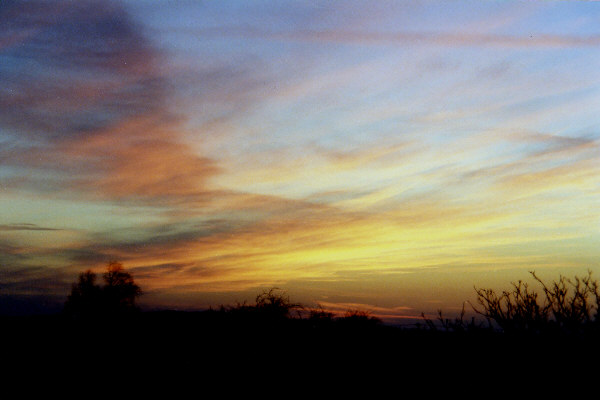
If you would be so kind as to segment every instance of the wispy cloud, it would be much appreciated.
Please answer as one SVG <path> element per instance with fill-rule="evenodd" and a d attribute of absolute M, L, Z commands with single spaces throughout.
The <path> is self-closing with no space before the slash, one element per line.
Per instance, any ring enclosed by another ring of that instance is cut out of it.
<path fill-rule="evenodd" d="M 349 312 L 351 313 L 356 311 L 366 313 L 367 315 L 379 318 L 388 322 L 393 320 L 412 319 L 418 319 L 420 314 L 410 307 L 403 306 L 389 307 L 378 306 L 370 304 L 358 303 L 348 303 L 346 302 L 338 303 L 323 301 L 318 303 L 323 309 L 334 314 L 339 317 L 343 317 Z"/>
<path fill-rule="evenodd" d="M 39 226 L 35 224 L 27 223 L 15 223 L 17 224 L 0 225 L 0 231 L 55 231 L 60 229 Z"/>
<path fill-rule="evenodd" d="M 161 109 L 164 86 L 153 71 L 159 56 L 125 13 L 115 3 L 83 1 L 78 3 L 33 1 L 24 3 L 14 2 L 4 5 L 0 17 L 3 34 L 22 38 L 2 47 L 2 75 L 5 82 L 0 98 L 0 121 L 4 126 L 19 130 L 20 134 L 51 140 L 90 133 L 141 113 L 155 112 Z"/>
<path fill-rule="evenodd" d="M 2 62 L 0 69 L 5 84 L 0 93 L 0 123 L 14 144 L 3 149 L 2 156 L 5 165 L 26 168 L 27 175 L 17 172 L 12 180 L 14 186 L 35 187 L 50 175 L 55 190 L 66 190 L 88 196 L 111 199 L 167 199 L 180 195 L 201 192 L 204 179 L 217 171 L 212 161 L 198 155 L 183 141 L 176 130 L 181 121 L 168 107 L 169 83 L 160 68 L 162 55 L 144 36 L 143 31 L 117 3 L 85 1 L 74 5 L 68 2 L 34 2 L 6 4 L 1 13 L 2 29 L 11 36 L 20 38 L 4 45 L 0 51 Z"/>
<path fill-rule="evenodd" d="M 433 267 L 445 272 L 568 265 L 577 268 L 596 256 L 600 164 L 596 109 L 598 84 L 595 68 L 600 37 L 589 23 L 580 29 L 540 28 L 546 21 L 528 8 L 484 4 L 468 9 L 450 9 L 456 19 L 441 14 L 429 3 L 379 3 L 366 10 L 363 3 L 271 5 L 273 14 L 256 5 L 241 5 L 181 3 L 161 9 L 139 7 L 139 3 L 30 1 L 9 2 L 0 7 L 0 201 L 0 262 L 11 271 L 5 286 L 14 292 L 65 293 L 78 272 L 88 267 L 100 271 L 111 258 L 123 261 L 155 301 L 190 306 L 209 303 L 208 293 L 244 293 L 272 285 L 316 283 L 336 294 L 354 284 L 353 299 L 328 300 L 332 307 L 367 306 L 384 316 L 412 315 L 407 302 L 375 302 L 373 292 L 396 297 L 388 283 L 424 288 L 431 284 L 423 274 L 404 274 Z M 368 280 L 371 297 L 355 298 Z M 468 291 L 473 283 L 449 274 Z M 488 7 L 503 11 L 491 17 Z"/>
<path fill-rule="evenodd" d="M 308 31 L 296 30 L 292 32 L 263 30 L 256 28 L 242 28 L 232 26 L 198 29 L 188 32 L 192 34 L 207 37 L 234 37 L 272 40 L 312 42 L 317 43 L 333 43 L 363 45 L 428 45 L 449 47 L 490 47 L 513 48 L 555 48 L 594 47 L 600 45 L 600 36 L 596 35 L 585 36 L 534 34 L 518 36 L 512 35 L 478 33 L 432 32 L 407 31 L 385 32 L 341 30 L 329 31 Z"/>

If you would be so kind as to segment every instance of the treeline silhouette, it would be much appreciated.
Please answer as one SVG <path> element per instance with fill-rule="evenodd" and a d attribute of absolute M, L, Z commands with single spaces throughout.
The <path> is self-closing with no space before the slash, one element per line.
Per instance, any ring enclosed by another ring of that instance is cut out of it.
<path fill-rule="evenodd" d="M 439 311 L 436 319 L 422 315 L 422 322 L 414 326 L 391 326 L 366 311 L 348 310 L 344 315 L 337 315 L 319 306 L 309 307 L 291 301 L 285 291 L 274 287 L 257 295 L 253 303 L 242 302 L 201 311 L 141 311 L 136 302 L 143 291 L 119 262 L 111 262 L 102 276 L 102 286 L 91 270 L 80 274 L 65 302 L 64 311 L 60 315 L 2 319 L 2 333 L 16 342 L 34 344 L 34 348 L 57 348 L 57 354 L 64 349 L 77 352 L 93 343 L 107 351 L 131 352 L 142 358 L 150 354 L 213 354 L 250 353 L 256 356 L 266 352 L 272 355 L 282 353 L 309 356 L 368 354 L 374 357 L 390 354 L 406 356 L 412 355 L 461 359 L 484 354 L 500 357 L 521 352 L 541 354 L 560 345 L 564 354 L 574 342 L 579 346 L 595 345 L 600 337 L 600 286 L 589 271 L 585 277 L 566 278 L 562 276 L 555 282 L 545 283 L 532 271 L 533 278 L 541 288 L 537 291 L 525 282 L 513 283 L 511 288 L 498 293 L 491 289 L 476 289 L 477 304 L 470 304 L 475 314 L 467 319 L 465 310 L 457 317 L 447 318 Z"/>

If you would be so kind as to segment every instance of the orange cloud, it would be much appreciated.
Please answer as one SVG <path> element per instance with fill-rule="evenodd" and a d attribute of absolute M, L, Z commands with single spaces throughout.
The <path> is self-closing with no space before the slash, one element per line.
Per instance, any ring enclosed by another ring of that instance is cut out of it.
<path fill-rule="evenodd" d="M 331 312 L 338 317 L 342 317 L 349 311 L 360 311 L 368 313 L 368 315 L 379 318 L 385 321 L 407 319 L 416 319 L 420 318 L 420 313 L 410 307 L 403 306 L 389 307 L 376 306 L 371 304 L 355 303 L 343 302 L 339 303 L 323 301 L 317 303 L 326 311 Z"/>
<path fill-rule="evenodd" d="M 32 67 L 16 69 L 2 62 L 0 72 L 9 87 L 0 93 L 0 124 L 26 140 L 10 139 L 11 146 L 3 147 L 0 156 L 7 165 L 19 168 L 11 179 L 12 187 L 36 190 L 43 188 L 74 197 L 165 202 L 177 197 L 198 196 L 205 190 L 206 180 L 219 170 L 211 159 L 197 155 L 190 145 L 184 143 L 178 129 L 181 122 L 166 106 L 170 88 L 165 71 L 161 69 L 162 55 L 144 35 L 143 29 L 116 3 L 86 2 L 74 5 L 62 1 L 52 5 L 43 2 L 33 1 L 26 4 L 12 4 L 3 9 L 1 19 L 11 15 L 11 24 L 1 24 L 1 30 L 21 40 L 0 48 L 0 54 L 18 59 L 29 60 Z"/>

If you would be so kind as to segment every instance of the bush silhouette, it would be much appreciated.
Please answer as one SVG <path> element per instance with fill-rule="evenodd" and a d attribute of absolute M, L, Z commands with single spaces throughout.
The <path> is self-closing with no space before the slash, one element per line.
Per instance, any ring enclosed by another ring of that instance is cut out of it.
<path fill-rule="evenodd" d="M 512 290 L 506 290 L 499 294 L 491 289 L 476 289 L 478 307 L 473 306 L 475 312 L 486 318 L 491 323 L 495 323 L 504 333 L 527 333 L 582 334 L 597 330 L 599 321 L 598 314 L 600 303 L 600 294 L 598 282 L 592 278 L 590 270 L 587 275 L 582 278 L 576 276 L 572 280 L 561 275 L 558 280 L 549 284 L 544 283 L 535 273 L 531 272 L 534 279 L 541 285 L 542 291 L 539 293 L 531 289 L 528 284 L 521 281 L 512 284 Z"/>
<path fill-rule="evenodd" d="M 353 309 L 346 311 L 344 315 L 338 318 L 338 323 L 345 327 L 349 328 L 358 329 L 373 328 L 381 325 L 382 321 L 380 318 L 373 316 L 367 311 Z"/>
<path fill-rule="evenodd" d="M 286 293 L 278 288 L 272 288 L 264 291 L 256 296 L 254 305 L 250 305 L 245 302 L 232 307 L 221 306 L 221 311 L 241 321 L 254 322 L 272 322 L 270 323 L 280 322 L 292 319 L 292 312 L 302 310 L 303 306 L 298 303 L 292 303 Z"/>
<path fill-rule="evenodd" d="M 285 292 L 277 288 L 273 288 L 264 291 L 256 296 L 254 304 L 240 303 L 231 307 L 221 306 L 218 312 L 222 317 L 221 321 L 226 321 L 238 330 L 248 328 L 264 333 L 264 329 L 270 330 L 269 338 L 276 338 L 270 334 L 276 332 L 282 333 L 277 329 L 283 329 L 288 334 L 294 335 L 302 332 L 307 335 L 305 339 L 313 334 L 329 336 L 333 334 L 360 332 L 379 332 L 383 326 L 383 321 L 366 311 L 356 310 L 349 310 L 341 316 L 337 316 L 332 312 L 326 310 L 320 305 L 310 308 L 298 303 L 292 302 Z"/>
<path fill-rule="evenodd" d="M 466 312 L 464 302 L 460 314 L 452 319 L 444 316 L 442 311 L 438 309 L 438 315 L 436 319 L 438 323 L 436 326 L 435 321 L 426 317 L 424 313 L 421 313 L 421 316 L 424 320 L 427 328 L 432 331 L 438 331 L 440 326 L 442 331 L 457 333 L 479 333 L 485 330 L 489 330 L 489 326 L 485 326 L 480 322 L 476 321 L 473 316 L 468 322 L 465 318 Z"/>
<path fill-rule="evenodd" d="M 292 303 L 285 292 L 278 293 L 279 288 L 273 288 L 267 291 L 264 291 L 256 297 L 255 301 L 256 305 L 255 307 L 257 311 L 267 316 L 272 319 L 283 320 L 291 317 L 291 311 L 303 309 L 302 305 L 298 303 Z"/>
<path fill-rule="evenodd" d="M 334 324 L 335 313 L 325 310 L 319 303 L 316 308 L 310 309 L 307 319 L 311 326 L 315 328 L 329 328 Z"/>
<path fill-rule="evenodd" d="M 131 312 L 138 311 L 135 301 L 142 293 L 141 288 L 135 283 L 131 274 L 125 271 L 121 263 L 115 262 L 110 262 L 107 267 L 107 271 L 103 274 L 104 286 L 96 285 L 96 274 L 90 270 L 88 270 L 80 274 L 77 282 L 72 285 L 71 294 L 68 296 L 64 306 L 64 313 L 72 317 L 79 318 L 84 318 L 113 315 L 120 315 Z"/>

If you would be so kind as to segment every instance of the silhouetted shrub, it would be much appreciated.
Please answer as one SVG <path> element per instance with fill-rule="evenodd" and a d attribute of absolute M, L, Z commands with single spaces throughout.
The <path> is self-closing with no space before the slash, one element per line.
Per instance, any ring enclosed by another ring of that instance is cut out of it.
<path fill-rule="evenodd" d="M 219 312 L 226 315 L 229 322 L 240 324 L 257 326 L 266 324 L 270 325 L 277 324 L 281 325 L 295 317 L 300 318 L 300 314 L 292 315 L 294 311 L 300 312 L 304 307 L 298 303 L 292 303 L 286 293 L 280 289 L 275 288 L 264 291 L 256 296 L 254 305 L 251 305 L 246 302 L 238 303 L 234 306 L 227 307 L 222 305 Z"/>
<path fill-rule="evenodd" d="M 471 304 L 474 312 L 485 319 L 477 321 L 474 316 L 469 320 L 465 320 L 465 311 L 464 304 L 461 314 L 454 318 L 445 318 L 440 309 L 436 320 L 428 319 L 422 312 L 422 317 L 428 330 L 459 333 L 483 333 L 498 332 L 510 335 L 579 335 L 597 332 L 600 325 L 598 314 L 600 307 L 600 288 L 598 282 L 592 278 L 590 270 L 586 276 L 570 279 L 561 275 L 557 281 L 547 284 L 540 279 L 534 272 L 530 272 L 536 282 L 541 286 L 541 290 L 533 290 L 528 283 L 521 281 L 512 284 L 512 288 L 498 293 L 490 288 L 475 288 L 478 306 Z"/>
<path fill-rule="evenodd" d="M 298 311 L 304 307 L 298 303 L 292 303 L 285 292 L 277 292 L 281 289 L 273 288 L 267 291 L 264 291 L 256 297 L 255 301 L 256 303 L 255 307 L 257 311 L 274 319 L 285 319 L 291 317 L 292 311 Z"/>
<path fill-rule="evenodd" d="M 465 318 L 466 312 L 464 303 L 460 313 L 457 317 L 451 318 L 444 317 L 443 312 L 438 309 L 438 315 L 435 321 L 426 317 L 424 313 L 421 313 L 421 316 L 425 322 L 426 327 L 432 331 L 436 331 L 441 330 L 445 332 L 462 333 L 472 333 L 476 332 L 478 333 L 490 329 L 489 323 L 486 327 L 481 321 L 476 321 L 474 317 L 467 321 Z"/>
<path fill-rule="evenodd" d="M 373 316 L 367 311 L 359 310 L 348 310 L 343 316 L 338 318 L 338 322 L 341 326 L 354 329 L 359 328 L 363 329 L 366 328 L 373 328 L 379 326 L 383 323 L 381 319 Z"/>
<path fill-rule="evenodd" d="M 221 306 L 218 312 L 224 316 L 223 320 L 230 324 L 229 328 L 242 329 L 249 328 L 264 333 L 264 329 L 283 328 L 283 330 L 270 331 L 280 333 L 285 331 L 285 336 L 279 336 L 279 339 L 285 338 L 289 335 L 296 335 L 300 333 L 322 335 L 329 337 L 344 332 L 348 333 L 374 331 L 378 328 L 383 326 L 383 321 L 366 311 L 356 310 L 349 310 L 342 316 L 336 317 L 334 313 L 326 310 L 319 305 L 315 308 L 308 308 L 299 303 L 292 302 L 285 292 L 277 288 L 264 291 L 256 296 L 254 305 L 245 302 L 239 303 L 232 307 Z M 303 338 L 308 339 L 308 335 Z"/>
<path fill-rule="evenodd" d="M 506 290 L 499 294 L 491 289 L 476 289 L 477 298 L 480 308 L 473 307 L 476 312 L 495 324 L 505 333 L 527 333 L 580 334 L 598 330 L 598 313 L 600 302 L 600 295 L 598 282 L 591 277 L 591 270 L 586 276 L 569 279 L 561 275 L 559 280 L 547 285 L 532 271 L 532 276 L 542 287 L 541 294 L 531 289 L 528 284 L 521 281 L 512 284 L 512 290 Z"/>
<path fill-rule="evenodd" d="M 309 309 L 308 317 L 307 318 L 310 323 L 314 326 L 328 326 L 332 324 L 335 316 L 333 312 L 326 311 L 319 303 L 316 308 Z"/>

